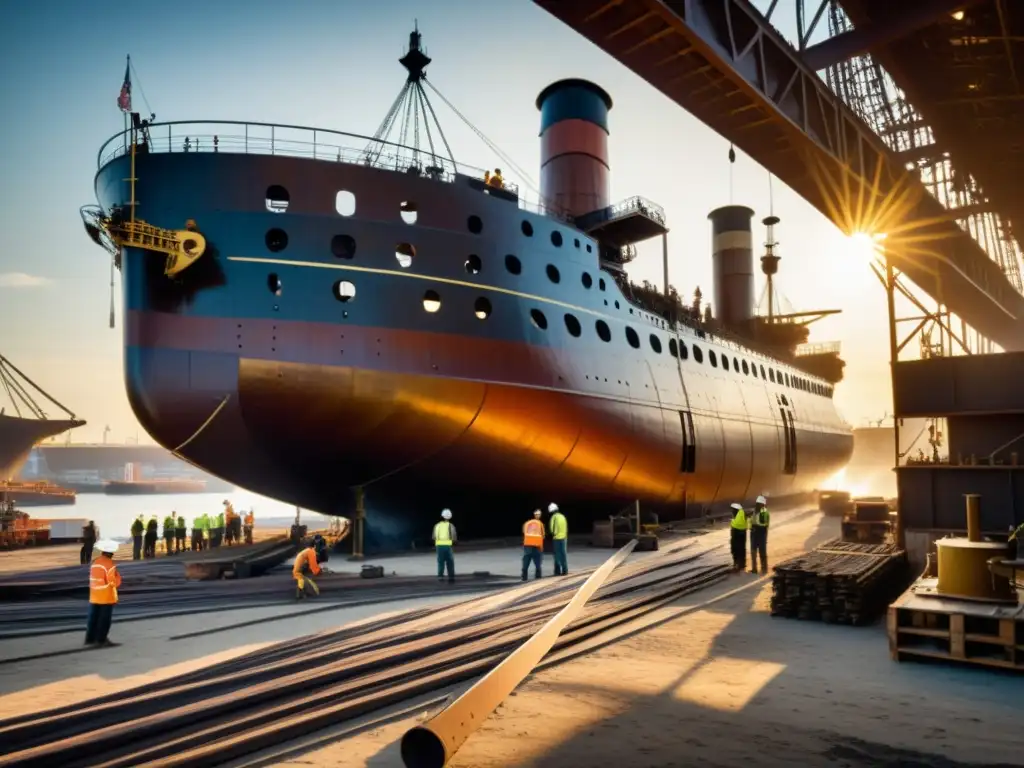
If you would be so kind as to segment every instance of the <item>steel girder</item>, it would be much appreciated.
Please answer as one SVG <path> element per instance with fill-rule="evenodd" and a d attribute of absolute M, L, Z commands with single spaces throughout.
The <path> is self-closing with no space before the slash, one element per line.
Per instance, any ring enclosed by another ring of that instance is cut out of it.
<path fill-rule="evenodd" d="M 972 237 L 951 221 L 949 211 L 926 192 L 918 177 L 911 175 L 879 138 L 838 98 L 748 0 L 533 0 L 537 4 L 607 52 L 725 138 L 737 145 L 846 231 L 873 222 L 856 220 L 866 211 L 898 210 L 900 222 L 891 222 L 896 229 L 911 226 L 916 241 L 928 244 L 902 250 L 887 243 L 887 256 L 909 279 L 984 335 L 1007 349 L 1024 349 L 1024 299 Z"/>

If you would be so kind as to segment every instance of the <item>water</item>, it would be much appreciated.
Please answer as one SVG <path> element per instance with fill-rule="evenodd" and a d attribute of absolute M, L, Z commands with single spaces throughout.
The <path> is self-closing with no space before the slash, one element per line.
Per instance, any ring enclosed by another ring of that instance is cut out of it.
<path fill-rule="evenodd" d="M 67 519 L 82 518 L 95 521 L 102 536 L 120 540 L 129 539 L 131 522 L 141 513 L 148 520 L 151 515 L 156 515 L 162 529 L 163 519 L 171 511 L 184 516 L 189 530 L 194 517 L 203 514 L 215 515 L 223 511 L 223 499 L 229 499 L 238 513 L 253 509 L 257 528 L 262 524 L 275 528 L 291 525 L 295 516 L 295 506 L 257 495 L 240 489 L 230 493 L 182 494 L 123 496 L 111 496 L 103 494 L 78 494 L 76 504 L 64 506 L 43 506 L 27 508 L 27 512 L 34 518 L 53 519 Z M 303 509 L 301 516 L 302 523 L 315 527 L 325 527 L 330 518 Z"/>

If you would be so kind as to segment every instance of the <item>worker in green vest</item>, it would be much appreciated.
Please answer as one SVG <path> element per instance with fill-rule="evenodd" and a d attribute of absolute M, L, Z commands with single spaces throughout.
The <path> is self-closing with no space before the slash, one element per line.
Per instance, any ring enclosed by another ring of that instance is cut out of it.
<path fill-rule="evenodd" d="M 441 514 L 442 520 L 434 526 L 432 538 L 435 545 L 437 560 L 437 572 L 439 581 L 443 579 L 445 570 L 447 569 L 449 583 L 454 583 L 455 578 L 454 569 L 454 558 L 452 548 L 457 536 L 455 527 L 451 522 L 452 514 L 449 509 L 444 509 Z"/>
<path fill-rule="evenodd" d="M 557 504 L 552 503 L 547 507 L 550 515 L 549 528 L 552 538 L 554 561 L 554 575 L 567 575 L 567 543 L 568 527 L 566 517 L 561 513 Z"/>
<path fill-rule="evenodd" d="M 145 528 L 144 517 L 140 514 L 131 526 L 131 533 L 133 541 L 133 560 L 141 560 L 143 544 L 143 536 Z"/>
<path fill-rule="evenodd" d="M 757 573 L 758 558 L 760 554 L 761 570 L 762 575 L 767 573 L 767 540 L 770 521 L 770 513 L 766 505 L 766 499 L 762 494 L 756 498 L 754 511 L 750 521 L 751 573 Z"/>
<path fill-rule="evenodd" d="M 211 529 L 210 515 L 206 514 L 199 516 L 201 537 L 201 549 L 204 550 L 209 549 L 211 543 L 210 539 Z"/>
<path fill-rule="evenodd" d="M 163 523 L 163 537 L 165 544 L 165 552 L 168 556 L 173 553 L 173 546 L 176 533 L 176 520 L 173 512 L 164 518 Z"/>
<path fill-rule="evenodd" d="M 742 572 L 746 566 L 746 554 L 748 522 L 745 512 L 741 504 L 734 502 L 731 506 L 733 515 L 730 525 L 730 545 L 733 562 L 733 572 Z"/>
<path fill-rule="evenodd" d="M 176 519 L 175 530 L 175 538 L 176 542 L 175 549 L 176 553 L 186 550 L 186 538 L 187 530 L 184 517 L 179 514 Z"/>
<path fill-rule="evenodd" d="M 225 526 L 225 516 L 223 512 L 219 512 L 216 516 L 213 522 L 211 546 L 214 547 L 220 547 L 223 541 Z"/>

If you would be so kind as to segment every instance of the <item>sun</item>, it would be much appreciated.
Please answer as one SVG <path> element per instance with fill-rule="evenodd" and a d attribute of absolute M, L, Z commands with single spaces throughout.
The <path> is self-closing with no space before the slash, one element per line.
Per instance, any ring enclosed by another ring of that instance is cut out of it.
<path fill-rule="evenodd" d="M 866 263 L 874 263 L 884 251 L 883 241 L 887 238 L 884 233 L 855 232 L 848 237 L 848 244 L 851 255 Z"/>

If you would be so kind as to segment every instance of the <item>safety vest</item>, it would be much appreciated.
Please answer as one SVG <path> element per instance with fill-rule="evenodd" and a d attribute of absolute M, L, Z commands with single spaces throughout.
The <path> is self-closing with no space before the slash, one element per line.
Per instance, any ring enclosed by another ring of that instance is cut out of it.
<path fill-rule="evenodd" d="M 216 526 L 214 527 L 221 529 L 225 527 L 225 518 L 224 513 L 219 513 L 216 519 Z"/>
<path fill-rule="evenodd" d="M 561 512 L 555 512 L 550 519 L 550 528 L 552 536 L 554 540 L 562 540 L 567 538 L 568 529 L 567 520 Z"/>
<path fill-rule="evenodd" d="M 451 536 L 451 524 L 447 521 L 442 521 L 435 525 L 433 534 L 436 546 L 451 546 L 453 542 Z"/>
<path fill-rule="evenodd" d="M 747 521 L 745 511 L 741 509 L 737 511 L 731 522 L 731 528 L 739 530 L 747 531 Z"/>
<path fill-rule="evenodd" d="M 140 536 L 144 532 L 145 526 L 141 519 L 136 519 L 132 524 L 131 528 L 131 532 L 133 536 Z"/>
<path fill-rule="evenodd" d="M 249 512 L 244 519 L 244 525 L 251 527 L 254 525 L 254 516 L 252 512 Z"/>
<path fill-rule="evenodd" d="M 543 546 L 544 532 L 544 526 L 540 520 L 533 519 L 526 522 L 523 527 L 523 543 L 524 547 L 537 547 L 539 548 Z"/>
<path fill-rule="evenodd" d="M 300 551 L 295 560 L 293 567 L 293 576 L 298 576 L 302 575 L 304 568 L 308 566 L 313 575 L 318 575 L 320 571 L 315 550 L 312 546 Z"/>
<path fill-rule="evenodd" d="M 177 517 L 176 529 L 182 531 L 186 530 L 186 526 L 185 519 L 181 516 Z"/>
<path fill-rule="evenodd" d="M 756 527 L 762 527 L 766 529 L 769 527 L 770 521 L 770 513 L 767 507 L 765 507 L 760 511 L 755 511 L 752 520 L 752 525 Z"/>
<path fill-rule="evenodd" d="M 176 525 L 175 519 L 171 516 L 167 516 L 164 521 L 163 527 L 164 537 L 171 537 L 173 536 Z"/>
<path fill-rule="evenodd" d="M 90 573 L 90 603 L 101 605 L 112 605 L 118 602 L 117 588 L 121 582 L 121 577 L 113 561 L 108 557 L 101 555 L 91 564 Z"/>

